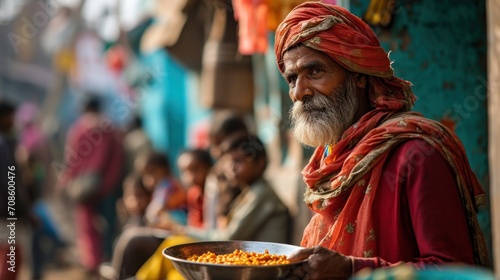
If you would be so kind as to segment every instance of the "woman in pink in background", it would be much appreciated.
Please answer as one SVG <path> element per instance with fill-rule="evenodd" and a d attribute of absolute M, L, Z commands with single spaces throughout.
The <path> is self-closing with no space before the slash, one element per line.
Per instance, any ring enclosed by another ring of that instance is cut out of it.
<path fill-rule="evenodd" d="M 77 235 L 77 245 L 81 255 L 82 263 L 90 275 L 97 275 L 97 267 L 103 260 L 105 253 L 110 254 L 115 221 L 115 211 L 114 207 L 117 193 L 121 182 L 124 159 L 122 142 L 119 138 L 117 129 L 111 122 L 100 113 L 100 100 L 92 96 L 85 105 L 83 115 L 70 127 L 65 148 L 65 170 L 63 176 L 63 183 L 68 189 L 68 193 L 76 193 L 74 187 L 79 187 L 83 189 L 79 196 L 75 195 L 75 223 Z M 98 222 L 105 220 L 105 224 Z M 105 248 L 109 246 L 109 253 Z"/>

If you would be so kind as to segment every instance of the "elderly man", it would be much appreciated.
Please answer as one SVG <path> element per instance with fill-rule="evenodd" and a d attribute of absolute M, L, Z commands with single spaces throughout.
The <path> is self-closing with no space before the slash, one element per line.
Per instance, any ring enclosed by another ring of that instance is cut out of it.
<path fill-rule="evenodd" d="M 316 213 L 305 230 L 301 245 L 307 248 L 296 253 L 291 259 L 309 258 L 309 263 L 293 271 L 295 276 L 316 279 L 346 278 L 363 268 L 388 267 L 402 262 L 411 263 L 416 267 L 453 262 L 488 266 L 489 260 L 486 245 L 476 217 L 478 207 L 486 202 L 484 193 L 470 167 L 463 147 L 455 134 L 444 126 L 410 111 L 416 99 L 409 82 L 394 76 L 389 57 L 368 25 L 343 8 L 322 3 L 305 3 L 293 9 L 277 29 L 275 50 L 278 66 L 289 85 L 289 94 L 294 104 L 290 114 L 295 137 L 304 144 L 317 147 L 309 162 L 302 172 L 306 183 L 305 202 Z"/>

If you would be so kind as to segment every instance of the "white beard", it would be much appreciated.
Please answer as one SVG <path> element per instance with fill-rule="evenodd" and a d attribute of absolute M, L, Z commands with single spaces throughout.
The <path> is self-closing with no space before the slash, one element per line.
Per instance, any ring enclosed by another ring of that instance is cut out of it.
<path fill-rule="evenodd" d="M 354 123 L 354 119 L 359 108 L 359 100 L 356 96 L 356 88 L 355 83 L 351 76 L 348 76 L 346 82 L 332 94 L 328 96 L 321 94 L 315 94 L 301 101 L 296 101 L 290 111 L 291 124 L 294 135 L 297 140 L 302 143 L 309 146 L 314 147 L 337 143 L 346 129 Z"/>

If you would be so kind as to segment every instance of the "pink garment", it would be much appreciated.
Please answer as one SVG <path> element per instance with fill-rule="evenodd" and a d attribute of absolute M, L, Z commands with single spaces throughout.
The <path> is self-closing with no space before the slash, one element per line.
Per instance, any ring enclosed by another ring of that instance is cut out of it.
<path fill-rule="evenodd" d="M 96 225 L 98 221 L 99 213 L 97 213 L 95 209 L 86 205 L 77 205 L 75 211 L 75 217 L 77 233 L 77 247 L 81 255 L 81 260 L 84 267 L 91 271 L 96 271 L 98 267 L 103 260 L 103 249 L 102 239 L 100 231 L 101 231 Z"/>
<path fill-rule="evenodd" d="M 248 55 L 256 53 L 266 53 L 268 47 L 267 30 L 268 5 L 266 0 L 232 0 L 234 11 L 234 17 L 239 23 L 239 44 L 238 46 L 240 54 Z"/>
<path fill-rule="evenodd" d="M 209 133 L 210 129 L 210 122 L 207 120 L 202 120 L 204 121 L 198 123 L 193 126 L 190 132 L 190 146 L 195 148 L 204 149 L 208 149 L 210 145 Z"/>
<path fill-rule="evenodd" d="M 99 213 L 99 203 L 113 193 L 119 185 L 121 178 L 124 159 L 122 145 L 115 127 L 111 123 L 109 119 L 103 118 L 96 114 L 87 113 L 81 116 L 71 128 L 69 132 L 65 149 L 65 158 L 66 168 L 63 178 L 66 183 L 85 172 L 96 172 L 100 174 L 101 180 L 98 192 L 90 203 L 76 205 L 75 216 L 75 223 L 78 234 L 78 241 L 77 245 L 82 256 L 82 264 L 90 271 L 96 271 L 99 265 L 102 261 L 103 253 L 102 230 L 97 222 L 99 217 L 103 213 Z"/>
<path fill-rule="evenodd" d="M 31 103 L 25 103 L 20 106 L 15 115 L 15 122 L 20 132 L 20 138 L 19 136 L 20 145 L 24 147 L 27 151 L 31 153 L 40 148 L 43 148 L 45 143 L 45 136 L 40 128 L 36 123 L 39 110 L 35 104 Z"/>
<path fill-rule="evenodd" d="M 39 128 L 32 124 L 30 124 L 23 128 L 23 129 L 20 134 L 20 145 L 22 145 L 29 152 L 33 152 L 38 149 L 43 147 L 45 143 L 45 137 L 41 130 Z"/>
<path fill-rule="evenodd" d="M 121 178 L 123 163 L 123 150 L 121 141 L 118 137 L 118 133 L 117 129 L 109 120 L 94 114 L 85 114 L 76 121 L 69 132 L 65 149 L 65 159 L 66 169 L 64 175 L 65 182 L 75 178 L 79 175 L 88 172 L 98 172 L 101 176 L 101 183 L 99 187 L 99 192 L 95 198 L 100 199 L 105 197 L 117 187 Z"/>

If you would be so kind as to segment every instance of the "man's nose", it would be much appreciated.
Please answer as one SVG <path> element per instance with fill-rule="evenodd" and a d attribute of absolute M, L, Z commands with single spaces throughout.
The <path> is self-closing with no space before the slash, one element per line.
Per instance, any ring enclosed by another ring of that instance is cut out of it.
<path fill-rule="evenodd" d="M 304 96 L 313 94 L 312 90 L 309 88 L 309 84 L 306 79 L 302 78 L 297 78 L 295 85 L 291 91 L 290 96 L 293 102 L 298 101 L 302 101 L 304 97 Z"/>

